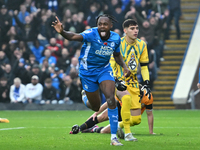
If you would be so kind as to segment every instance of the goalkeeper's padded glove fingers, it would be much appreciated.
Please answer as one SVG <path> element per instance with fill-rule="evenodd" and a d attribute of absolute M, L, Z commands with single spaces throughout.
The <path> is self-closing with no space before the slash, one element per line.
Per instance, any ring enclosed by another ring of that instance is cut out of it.
<path fill-rule="evenodd" d="M 151 98 L 151 90 L 149 84 L 150 84 L 148 80 L 147 80 L 143 82 L 145 83 L 144 84 L 142 88 L 141 89 L 142 91 L 146 90 L 146 92 L 145 96 L 149 95 L 148 96 L 149 101 Z"/>
<path fill-rule="evenodd" d="M 126 86 L 124 81 L 120 80 L 118 80 L 115 76 L 115 86 L 117 89 L 117 90 L 121 91 L 125 91 L 127 88 L 127 86 Z"/>

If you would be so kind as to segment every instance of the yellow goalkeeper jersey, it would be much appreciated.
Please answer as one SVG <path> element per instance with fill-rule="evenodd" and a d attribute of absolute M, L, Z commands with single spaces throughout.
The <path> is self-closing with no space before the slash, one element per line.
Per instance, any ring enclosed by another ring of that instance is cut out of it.
<path fill-rule="evenodd" d="M 147 47 L 145 42 L 139 39 L 137 39 L 136 38 L 135 43 L 131 44 L 126 41 L 125 37 L 122 37 L 121 39 L 120 52 L 122 56 L 125 63 L 131 72 L 131 74 L 129 77 L 125 78 L 124 79 L 123 73 L 124 71 L 122 67 L 116 63 L 113 56 L 111 57 L 110 61 L 114 76 L 121 80 L 124 80 L 127 85 L 132 85 L 132 86 L 137 88 L 139 87 L 138 83 L 137 76 L 138 67 L 139 63 L 147 63 L 149 62 L 148 55 Z"/>

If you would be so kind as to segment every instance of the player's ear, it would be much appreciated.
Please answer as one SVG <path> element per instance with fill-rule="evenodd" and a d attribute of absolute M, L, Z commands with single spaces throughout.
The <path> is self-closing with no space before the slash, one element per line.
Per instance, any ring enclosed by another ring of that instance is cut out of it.
<path fill-rule="evenodd" d="M 127 32 L 126 28 L 124 28 L 124 32 L 126 35 Z"/>

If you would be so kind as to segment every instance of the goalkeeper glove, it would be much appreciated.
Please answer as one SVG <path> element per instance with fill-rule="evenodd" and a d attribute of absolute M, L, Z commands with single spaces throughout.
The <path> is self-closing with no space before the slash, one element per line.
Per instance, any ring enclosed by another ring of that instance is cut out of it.
<path fill-rule="evenodd" d="M 121 91 L 125 91 L 127 88 L 127 86 L 126 86 L 124 81 L 120 80 L 119 81 L 117 77 L 115 77 L 115 86 L 117 89 L 117 90 Z"/>
<path fill-rule="evenodd" d="M 149 95 L 148 96 L 149 101 L 151 99 L 151 95 L 150 91 L 151 92 L 150 87 L 149 83 L 150 84 L 149 80 L 146 80 L 145 79 L 144 84 L 141 89 L 142 91 L 146 90 L 146 92 L 145 96 Z"/>

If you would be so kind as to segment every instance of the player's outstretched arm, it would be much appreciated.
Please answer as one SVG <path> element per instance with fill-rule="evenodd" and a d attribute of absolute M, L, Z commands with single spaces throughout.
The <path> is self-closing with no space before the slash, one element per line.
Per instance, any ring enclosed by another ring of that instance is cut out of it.
<path fill-rule="evenodd" d="M 54 29 L 66 39 L 72 41 L 78 41 L 82 42 L 83 40 L 83 36 L 80 34 L 75 33 L 71 32 L 68 32 L 63 29 L 63 25 L 62 24 L 58 18 L 57 16 L 55 17 L 56 19 L 54 22 L 53 21 L 51 26 L 55 28 Z"/>
<path fill-rule="evenodd" d="M 153 127 L 154 119 L 152 110 L 146 110 L 148 120 L 149 132 L 151 134 L 155 134 L 153 131 Z"/>
<path fill-rule="evenodd" d="M 130 76 L 131 73 L 127 67 L 120 53 L 121 52 L 114 52 L 113 55 L 116 62 L 117 63 L 124 68 L 124 76 L 126 77 Z"/>

